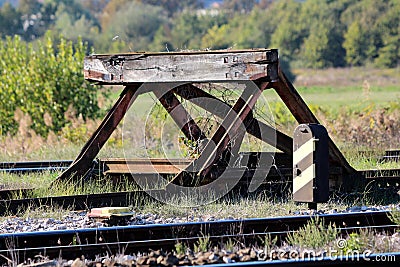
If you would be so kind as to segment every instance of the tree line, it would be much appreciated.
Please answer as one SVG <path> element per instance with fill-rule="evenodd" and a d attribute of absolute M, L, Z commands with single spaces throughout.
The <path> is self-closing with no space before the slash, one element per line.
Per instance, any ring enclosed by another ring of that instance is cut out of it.
<path fill-rule="evenodd" d="M 395 67 L 399 66 L 400 50 L 400 0 L 377 1 L 371 0 L 360 1 L 356 0 L 307 0 L 303 1 L 285 0 L 276 1 L 268 0 L 223 0 L 220 5 L 205 7 L 202 0 L 134 0 L 19 0 L 16 7 L 7 2 L 0 9 L 0 23 L 2 39 L 9 35 L 20 35 L 25 41 L 32 42 L 41 39 L 49 29 L 56 36 L 60 35 L 69 40 L 76 41 L 81 36 L 96 53 L 110 53 L 136 51 L 162 51 L 265 47 L 279 49 L 281 55 L 295 66 L 318 68 L 371 65 L 378 67 Z"/>

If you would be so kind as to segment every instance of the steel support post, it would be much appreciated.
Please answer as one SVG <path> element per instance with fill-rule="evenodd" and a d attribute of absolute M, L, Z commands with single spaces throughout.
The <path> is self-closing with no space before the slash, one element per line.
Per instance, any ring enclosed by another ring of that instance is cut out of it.
<path fill-rule="evenodd" d="M 182 105 L 181 103 L 171 90 L 168 90 L 165 92 L 161 90 L 154 90 L 153 92 L 159 100 L 162 105 L 173 119 L 179 128 L 189 140 L 194 141 L 198 141 L 207 137 L 205 135 L 187 111 Z"/>
<path fill-rule="evenodd" d="M 142 83 L 127 85 L 121 93 L 119 98 L 111 109 L 107 114 L 97 129 L 92 135 L 70 167 L 61 174 L 56 180 L 66 180 L 75 177 L 84 177 L 89 173 L 93 165 L 93 161 L 101 149 L 114 131 L 137 96 L 137 91 L 141 84 Z"/>

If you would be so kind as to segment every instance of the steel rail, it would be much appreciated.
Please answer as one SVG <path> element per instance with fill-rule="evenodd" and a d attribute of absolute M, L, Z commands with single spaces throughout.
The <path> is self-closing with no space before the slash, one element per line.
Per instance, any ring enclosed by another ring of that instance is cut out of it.
<path fill-rule="evenodd" d="M 192 160 L 182 159 L 139 159 L 108 158 L 104 159 L 98 159 L 92 162 L 96 173 L 114 175 L 139 174 L 176 174 L 192 162 Z M 0 172 L 15 173 L 25 173 L 49 171 L 59 171 L 67 168 L 72 164 L 73 160 L 50 160 L 48 161 L 5 162 L 0 162 Z M 400 178 L 400 168 L 396 169 L 379 169 L 361 170 L 357 172 L 367 178 Z M 279 153 L 269 153 L 274 159 L 274 164 L 280 168 L 284 173 L 287 168 L 287 173 L 291 173 L 291 159 L 289 155 Z M 241 161 L 247 162 L 245 166 L 230 166 L 232 167 L 246 167 L 250 170 L 257 167 L 258 163 L 253 161 L 257 159 L 257 153 L 241 153 L 241 158 L 244 158 L 238 163 L 241 165 Z M 335 175 L 340 174 L 340 170 L 331 167 L 331 174 Z M 398 157 L 398 155 L 392 156 L 390 151 L 386 151 L 389 157 Z"/>
<path fill-rule="evenodd" d="M 30 249 L 47 247 L 60 246 L 71 246 L 79 244 L 97 244 L 97 246 L 107 246 L 102 243 L 119 243 L 135 241 L 145 241 L 147 248 L 154 248 L 150 244 L 157 244 L 156 240 L 183 239 L 190 237 L 215 236 L 223 236 L 229 234 L 241 236 L 254 237 L 256 233 L 270 233 L 281 238 L 291 231 L 295 231 L 317 217 L 324 221 L 325 225 L 334 224 L 345 231 L 353 231 L 362 227 L 369 227 L 377 229 L 393 230 L 396 226 L 394 226 L 388 217 L 388 212 L 358 212 L 354 213 L 321 215 L 317 216 L 297 216 L 239 220 L 225 220 L 209 222 L 196 222 L 167 224 L 141 225 L 91 228 L 81 229 L 49 231 L 10 233 L 0 235 L 0 251 L 7 251 L 12 250 L 14 254 L 18 250 L 26 254 Z M 47 248 L 46 253 L 50 252 Z M 149 242 L 154 239 L 153 243 Z"/>
<path fill-rule="evenodd" d="M 385 155 L 380 158 L 380 162 L 400 162 L 400 150 L 387 150 L 386 152 L 385 150 Z"/>
<path fill-rule="evenodd" d="M 298 259 L 276 260 L 259 261 L 230 263 L 224 264 L 208 264 L 207 267 L 255 267 L 266 266 L 289 267 L 303 267 L 326 266 L 351 266 L 374 267 L 379 267 L 383 265 L 386 267 L 397 267 L 399 263 L 400 259 L 400 252 L 394 252 L 392 253 L 385 253 L 377 254 L 361 255 L 358 257 L 353 256 L 325 257 L 314 259 Z M 383 258 L 390 258 L 393 260 L 387 261 L 382 261 Z"/>
<path fill-rule="evenodd" d="M 19 173 L 17 174 L 26 173 L 40 172 L 49 171 L 59 171 L 64 170 L 70 166 L 73 160 L 49 160 L 47 161 L 33 161 L 11 162 L 0 162 L 0 172 L 13 173 Z"/>
<path fill-rule="evenodd" d="M 93 243 L 83 244 L 78 235 L 75 243 L 66 245 L 44 246 L 46 247 L 19 248 L 11 241 L 14 239 L 9 239 L 8 248 L 0 251 L 0 256 L 9 257 L 11 253 L 18 256 L 22 255 L 26 258 L 32 258 L 36 255 L 42 255 L 50 258 L 56 258 L 61 256 L 67 259 L 72 259 L 81 256 L 88 258 L 93 258 L 97 255 L 104 254 L 115 255 L 123 253 L 127 254 L 140 253 L 146 252 L 150 250 L 156 250 L 161 249 L 166 252 L 173 251 L 178 242 L 188 245 L 192 248 L 194 244 L 204 237 L 199 233 L 193 233 L 194 236 L 175 238 L 152 239 L 146 240 L 139 240 Z M 234 240 L 239 241 L 243 244 L 253 244 L 258 243 L 267 236 L 271 238 L 278 237 L 279 240 L 283 240 L 289 234 L 295 232 L 295 230 L 290 231 L 253 233 L 241 234 L 223 234 L 212 236 L 207 236 L 209 242 L 213 245 L 223 244 L 229 240 Z M 377 230 L 393 232 L 400 227 L 396 225 L 384 225 L 380 226 L 367 227 Z M 339 229 L 341 233 L 351 233 L 361 229 L 365 229 L 365 227 L 347 227 Z"/>
<path fill-rule="evenodd" d="M 269 235 L 271 239 L 277 237 L 280 242 L 289 234 L 297 230 L 301 225 L 291 222 L 293 217 L 279 217 L 281 218 L 257 219 L 251 219 L 239 221 L 234 220 L 218 222 L 175 224 L 134 226 L 122 227 L 105 227 L 94 229 L 85 229 L 56 231 L 4 234 L 0 235 L 0 254 L 7 258 L 12 256 L 26 259 L 39 254 L 45 255 L 51 258 L 56 258 L 61 255 L 67 259 L 75 258 L 82 255 L 88 258 L 107 252 L 113 255 L 123 252 L 130 253 L 146 252 L 150 249 L 160 249 L 172 251 L 177 242 L 185 243 L 192 246 L 198 240 L 207 236 L 212 244 L 218 244 L 233 238 L 245 244 L 252 243 L 258 243 L 264 236 Z M 356 222 L 357 226 L 345 226 L 340 228 L 341 234 L 347 234 L 367 227 L 376 230 L 388 232 L 393 232 L 400 227 L 396 225 L 372 225 Z M 344 218 L 350 215 L 349 214 L 323 216 L 325 223 L 333 221 L 337 222 L 340 217 Z M 311 216 L 299 216 L 295 219 L 302 219 L 304 224 L 311 220 Z M 270 227 L 273 222 L 280 222 L 279 227 Z M 265 230 L 257 232 L 260 228 Z M 359 217 L 363 215 L 355 214 Z M 284 222 L 285 218 L 289 220 Z M 338 221 L 347 221 L 343 219 Z"/>
<path fill-rule="evenodd" d="M 133 203 L 139 205 L 147 200 L 156 201 L 145 191 L 141 191 L 132 191 L 108 193 L 88 194 L 83 195 L 61 196 L 57 196 L 37 198 L 9 199 L 0 199 L 0 216 L 7 214 L 14 214 L 23 209 L 28 207 L 55 206 L 77 210 L 85 210 L 89 208 L 92 208 L 108 206 L 128 206 Z M 16 194 L 27 194 L 31 189 L 27 189 L 25 190 L 21 190 L 3 191 L 0 195 L 8 197 L 14 192 Z M 153 194 L 162 193 L 162 190 L 151 190 Z"/>

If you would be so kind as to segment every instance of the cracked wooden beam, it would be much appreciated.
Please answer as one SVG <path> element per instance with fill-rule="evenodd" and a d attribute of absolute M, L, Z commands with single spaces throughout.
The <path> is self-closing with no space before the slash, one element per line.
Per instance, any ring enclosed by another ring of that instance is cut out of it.
<path fill-rule="evenodd" d="M 148 82 L 152 83 L 169 82 L 198 82 L 248 80 L 253 80 L 263 78 L 267 79 L 271 81 L 277 79 L 278 72 L 278 51 L 275 49 L 253 49 L 251 50 L 228 50 L 206 51 L 159 53 L 132 53 L 113 55 L 92 55 L 85 58 L 84 63 L 84 75 L 85 79 L 103 84 L 113 84 L 144 83 Z"/>

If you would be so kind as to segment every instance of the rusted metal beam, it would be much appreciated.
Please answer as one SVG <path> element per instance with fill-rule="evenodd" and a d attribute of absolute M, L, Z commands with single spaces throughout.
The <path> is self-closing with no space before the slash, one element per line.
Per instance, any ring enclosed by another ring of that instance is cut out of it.
<path fill-rule="evenodd" d="M 98 82 L 104 84 L 116 84 L 141 83 L 150 82 L 154 83 L 167 82 L 199 82 L 244 80 L 265 78 L 271 81 L 277 79 L 278 63 L 278 53 L 277 49 L 250 49 L 248 50 L 230 50 L 208 51 L 179 52 L 161 53 L 134 53 L 111 55 L 92 55 L 85 58 L 84 63 L 84 75 L 85 79 Z"/>
<path fill-rule="evenodd" d="M 175 174 L 179 173 L 182 169 L 186 168 L 193 160 L 187 159 L 161 159 L 157 158 L 145 159 L 127 159 L 114 158 L 110 159 L 103 159 L 99 162 L 102 173 L 108 175 L 125 175 L 129 174 L 134 175 L 141 175 L 146 174 L 150 175 L 155 174 Z"/>
<path fill-rule="evenodd" d="M 93 164 L 93 161 L 99 152 L 113 132 L 114 131 L 137 96 L 137 92 L 141 84 L 132 84 L 126 87 L 125 87 L 117 101 L 105 117 L 98 128 L 92 135 L 70 167 L 61 174 L 56 180 L 64 180 L 69 179 L 73 176 L 76 178 L 84 176 L 88 174 Z"/>
<path fill-rule="evenodd" d="M 274 146 L 283 152 L 291 155 L 293 150 L 292 138 L 272 127 L 254 118 L 252 110 L 243 122 L 247 132 L 257 138 L 269 144 Z M 232 106 L 226 103 L 221 100 L 197 87 L 192 84 L 185 84 L 175 88 L 173 91 L 177 94 L 185 99 L 190 101 L 209 112 L 221 118 L 225 118 Z"/>
<path fill-rule="evenodd" d="M 273 83 L 273 87 L 282 100 L 299 123 L 319 123 L 318 119 L 315 116 L 301 97 L 293 85 L 287 78 L 283 72 L 279 69 L 279 82 Z M 329 136 L 329 155 L 331 160 L 340 166 L 342 166 L 347 173 L 354 173 L 355 169 L 349 164 L 343 155 L 335 144 Z"/>
<path fill-rule="evenodd" d="M 200 128 L 192 118 L 190 114 L 187 111 L 182 105 L 178 99 L 172 92 L 171 90 L 154 90 L 153 92 L 170 115 L 173 119 L 179 128 L 184 134 L 186 138 L 192 141 L 198 141 L 207 137 L 205 135 Z"/>

